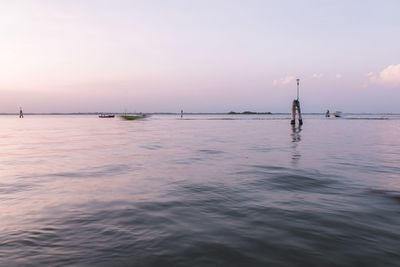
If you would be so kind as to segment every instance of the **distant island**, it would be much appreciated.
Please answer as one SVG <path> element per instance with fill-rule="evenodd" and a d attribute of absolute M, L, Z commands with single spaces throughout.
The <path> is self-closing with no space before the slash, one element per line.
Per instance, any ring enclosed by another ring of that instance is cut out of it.
<path fill-rule="evenodd" d="M 262 114 L 273 114 L 270 112 L 254 112 L 250 111 L 238 112 L 231 111 L 227 114 L 232 115 L 240 115 L 242 114 L 247 115 Z"/>

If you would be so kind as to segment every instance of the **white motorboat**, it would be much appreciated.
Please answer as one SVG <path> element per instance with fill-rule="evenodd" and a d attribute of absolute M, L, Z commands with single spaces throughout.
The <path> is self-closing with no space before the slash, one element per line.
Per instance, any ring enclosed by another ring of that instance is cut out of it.
<path fill-rule="evenodd" d="M 343 113 L 341 111 L 337 111 L 332 114 L 336 117 L 342 117 L 343 115 Z"/>

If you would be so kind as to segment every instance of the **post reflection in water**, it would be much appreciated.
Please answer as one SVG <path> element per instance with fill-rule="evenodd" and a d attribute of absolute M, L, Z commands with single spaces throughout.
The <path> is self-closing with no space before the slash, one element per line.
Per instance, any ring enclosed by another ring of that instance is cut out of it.
<path fill-rule="evenodd" d="M 297 166 L 299 160 L 301 156 L 301 155 L 297 148 L 298 145 L 301 140 L 301 136 L 300 132 L 302 131 L 302 126 L 300 125 L 299 124 L 296 128 L 296 125 L 291 125 L 291 135 L 290 133 L 292 140 L 292 162 L 293 166 Z"/>

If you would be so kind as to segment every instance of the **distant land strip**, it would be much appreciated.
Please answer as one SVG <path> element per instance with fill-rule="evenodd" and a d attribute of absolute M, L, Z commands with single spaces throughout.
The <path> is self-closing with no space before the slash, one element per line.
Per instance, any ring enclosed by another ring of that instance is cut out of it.
<path fill-rule="evenodd" d="M 24 115 L 89 115 L 112 114 L 118 115 L 133 114 L 138 114 L 159 115 L 180 115 L 180 112 L 30 112 L 28 113 L 24 112 Z M 290 112 L 254 112 L 250 111 L 238 112 L 231 111 L 229 112 L 188 112 L 183 115 L 290 115 Z M 392 113 L 388 112 L 382 113 L 376 113 L 362 112 L 358 113 L 354 112 L 344 113 L 347 115 L 400 115 L 400 113 Z M 0 115 L 10 115 L 15 116 L 15 115 L 19 116 L 19 112 L 0 112 Z M 308 112 L 302 114 L 306 115 L 324 115 L 326 112 Z"/>

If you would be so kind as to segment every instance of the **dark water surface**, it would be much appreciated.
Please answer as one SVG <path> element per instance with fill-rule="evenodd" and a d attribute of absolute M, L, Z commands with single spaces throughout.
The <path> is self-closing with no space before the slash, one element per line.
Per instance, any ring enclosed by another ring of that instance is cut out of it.
<path fill-rule="evenodd" d="M 123 121 L 119 119 L 100 119 L 94 116 L 28 116 L 22 120 L 12 116 L 0 116 L 0 266 L 270 266 L 400 266 L 400 117 L 393 115 L 362 115 L 338 119 L 328 119 L 315 115 L 305 116 L 303 128 L 292 128 L 286 115 L 231 116 L 193 115 L 180 119 L 176 116 L 157 116 L 141 121 Z"/>

